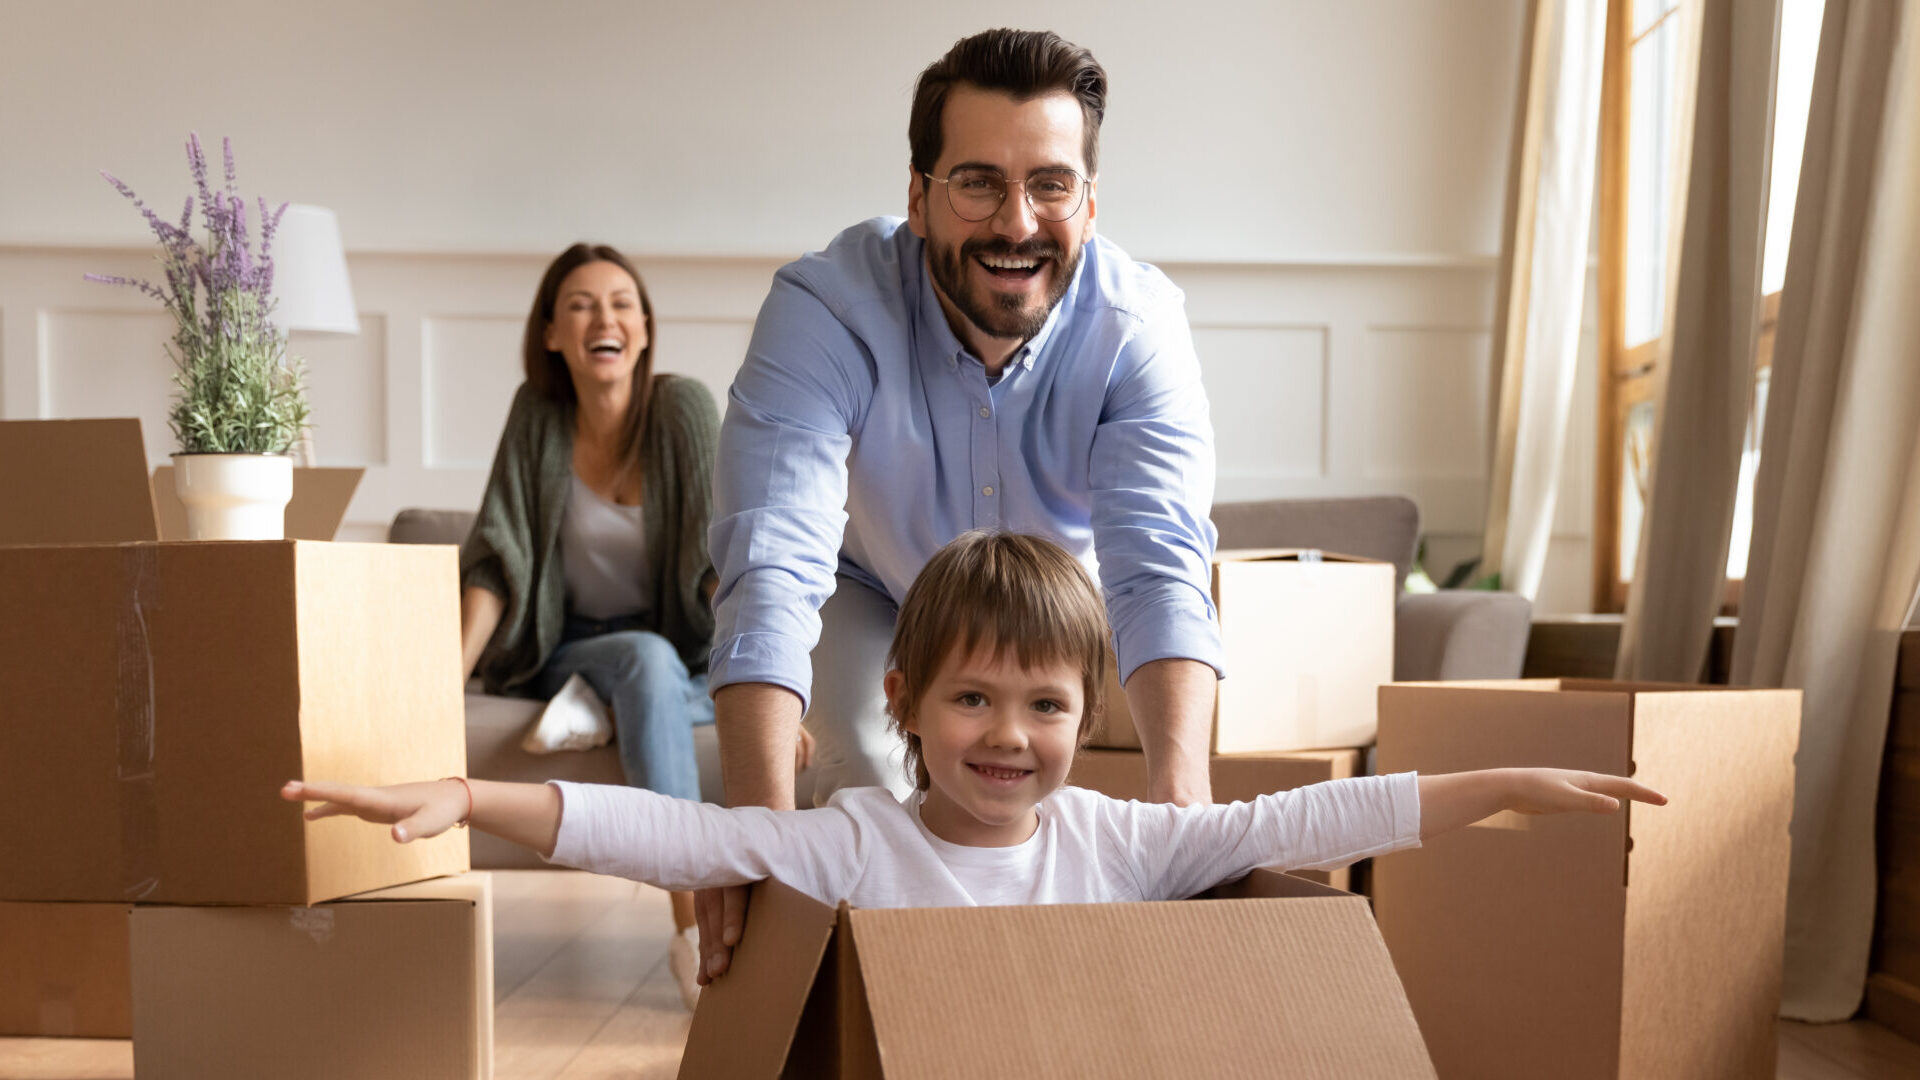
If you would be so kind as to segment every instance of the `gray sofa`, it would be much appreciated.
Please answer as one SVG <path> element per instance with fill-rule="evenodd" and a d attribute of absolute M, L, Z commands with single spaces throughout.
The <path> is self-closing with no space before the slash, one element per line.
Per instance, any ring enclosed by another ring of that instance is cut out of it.
<path fill-rule="evenodd" d="M 1401 681 L 1513 678 L 1522 671 L 1531 615 L 1531 603 L 1514 593 L 1459 591 L 1430 594 L 1400 594 L 1396 609 L 1395 678 Z M 1418 506 L 1402 496 L 1280 500 L 1217 504 L 1212 512 L 1222 548 L 1304 547 L 1356 555 L 1394 563 L 1400 585 L 1411 567 L 1419 536 Z M 617 784 L 624 780 L 614 748 L 536 756 L 520 750 L 520 736 L 542 708 L 541 702 L 485 695 L 474 682 L 466 695 L 468 769 L 471 776 L 494 780 L 538 782 L 553 778 Z M 396 516 L 389 530 L 389 542 L 459 544 L 475 516 L 469 511 L 405 509 Z M 512 868 L 544 865 L 528 851 L 478 832 L 472 838 L 476 868 Z M 695 729 L 703 797 L 720 800 L 718 745 L 712 726 Z M 796 776 L 796 792 L 802 806 L 809 803 L 813 778 L 803 771 Z"/>

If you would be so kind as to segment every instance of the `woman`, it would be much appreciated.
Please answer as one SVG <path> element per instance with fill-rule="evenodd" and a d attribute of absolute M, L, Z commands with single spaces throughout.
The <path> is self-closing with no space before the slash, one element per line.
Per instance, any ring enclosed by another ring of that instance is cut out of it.
<path fill-rule="evenodd" d="M 688 799 L 701 798 L 692 728 L 714 720 L 705 675 L 714 620 L 709 602 L 716 580 L 706 548 L 718 416 L 712 396 L 696 379 L 652 373 L 654 316 L 638 271 L 613 247 L 575 244 L 547 267 L 527 321 L 523 343 L 525 381 L 514 398 L 477 519 L 461 551 L 463 661 L 470 676 L 477 669 L 489 693 L 550 697 L 577 672 L 610 707 L 620 756 L 629 784 Z M 691 1008 L 695 994 L 692 896 L 674 893 L 673 969 Z"/>

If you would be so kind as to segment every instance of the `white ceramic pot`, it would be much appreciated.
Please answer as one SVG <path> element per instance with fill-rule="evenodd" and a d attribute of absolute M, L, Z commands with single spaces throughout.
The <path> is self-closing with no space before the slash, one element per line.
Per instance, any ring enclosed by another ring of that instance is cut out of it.
<path fill-rule="evenodd" d="M 189 540 L 279 540 L 284 538 L 284 513 L 292 493 L 292 458 L 282 454 L 238 454 L 182 453 L 173 455 L 175 486 L 186 512 Z"/>

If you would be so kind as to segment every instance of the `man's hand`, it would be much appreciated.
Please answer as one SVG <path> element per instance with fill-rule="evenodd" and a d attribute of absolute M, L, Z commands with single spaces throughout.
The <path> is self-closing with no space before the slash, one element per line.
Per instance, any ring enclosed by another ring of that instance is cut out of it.
<path fill-rule="evenodd" d="M 748 886 L 701 889 L 695 893 L 696 914 L 701 952 L 701 967 L 695 979 L 703 987 L 726 973 L 730 966 L 732 947 L 737 945 L 743 932 L 745 916 L 750 894 Z"/>
<path fill-rule="evenodd" d="M 765 806 L 778 810 L 794 810 L 793 773 L 811 762 L 813 739 L 801 726 L 802 711 L 800 698 L 790 690 L 769 684 L 741 683 L 724 686 L 714 694 L 716 731 L 719 737 L 723 783 L 729 806 Z M 749 889 L 738 886 L 700 890 L 694 893 L 702 964 L 696 981 L 703 986 L 724 974 L 730 966 L 731 950 L 742 939 Z"/>
<path fill-rule="evenodd" d="M 1128 704 L 1146 756 L 1149 801 L 1188 805 L 1210 803 L 1211 791 L 1208 759 L 1218 674 L 1209 666 L 1194 660 L 1166 659 L 1145 663 L 1135 670 L 1125 687 Z"/>

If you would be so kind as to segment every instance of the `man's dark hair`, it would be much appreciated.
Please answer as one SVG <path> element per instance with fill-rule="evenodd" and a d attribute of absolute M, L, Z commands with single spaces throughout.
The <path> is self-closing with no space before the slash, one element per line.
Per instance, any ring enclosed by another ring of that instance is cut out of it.
<path fill-rule="evenodd" d="M 943 149 L 943 109 L 949 90 L 957 84 L 1006 93 L 1021 102 L 1059 91 L 1071 94 L 1080 102 L 1085 128 L 1083 149 L 1088 175 L 1097 175 L 1097 142 L 1107 94 L 1106 72 L 1088 50 L 1066 41 L 1053 32 L 992 29 L 960 40 L 942 57 L 923 71 L 916 86 L 909 122 L 911 166 L 922 174 L 931 173 Z"/>

